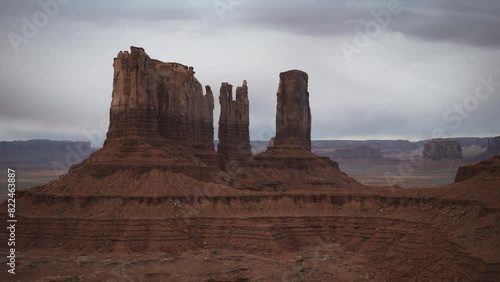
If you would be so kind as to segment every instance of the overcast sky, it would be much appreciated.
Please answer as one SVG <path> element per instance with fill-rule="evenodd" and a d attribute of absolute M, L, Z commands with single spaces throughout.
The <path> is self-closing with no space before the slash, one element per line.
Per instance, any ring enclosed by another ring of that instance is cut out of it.
<path fill-rule="evenodd" d="M 441 136 L 500 136 L 500 0 L 429 0 L 333 1 L 290 0 L 272 1 L 261 0 L 119 1 L 89 1 L 69 0 L 14 1 L 0 0 L 0 140 L 46 139 L 89 140 L 99 144 L 98 132 L 105 134 L 112 94 L 113 59 L 120 50 L 128 50 L 130 46 L 142 46 L 151 58 L 193 66 L 200 83 L 211 86 L 216 94 L 222 81 L 238 86 L 246 78 L 249 86 L 251 139 L 268 139 L 273 135 L 276 94 L 280 72 L 294 68 L 308 72 L 313 139 L 424 139 Z M 214 127 L 217 127 L 219 108 L 216 103 Z"/>

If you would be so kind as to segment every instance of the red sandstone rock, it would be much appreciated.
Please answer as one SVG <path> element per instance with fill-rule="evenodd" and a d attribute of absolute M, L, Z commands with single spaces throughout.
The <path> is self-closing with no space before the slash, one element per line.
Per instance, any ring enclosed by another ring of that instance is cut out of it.
<path fill-rule="evenodd" d="M 276 132 L 276 136 L 274 142 L 274 146 L 299 146 L 311 151 L 311 114 L 309 105 L 308 76 L 305 72 L 297 70 L 291 70 L 280 74 L 280 80 L 277 95 Z"/>
<path fill-rule="evenodd" d="M 236 92 L 236 100 L 233 100 L 232 85 L 225 83 L 221 84 L 219 100 L 221 108 L 219 123 L 219 131 L 218 136 L 219 140 L 218 147 L 218 152 L 224 156 L 226 161 L 230 162 L 235 161 L 241 163 L 246 162 L 252 157 L 249 134 L 249 106 L 247 82 L 244 80 L 242 86 L 237 87 Z"/>
<path fill-rule="evenodd" d="M 206 95 L 203 95 L 202 87 L 194 75 L 194 69 L 177 63 L 164 63 L 150 58 L 142 48 L 132 47 L 130 52 L 120 52 L 114 62 L 113 96 L 110 113 L 110 124 L 107 141 L 132 137 L 155 139 L 164 138 L 184 145 L 209 149 L 213 148 L 213 117 L 214 99 L 210 87 L 206 86 Z"/>

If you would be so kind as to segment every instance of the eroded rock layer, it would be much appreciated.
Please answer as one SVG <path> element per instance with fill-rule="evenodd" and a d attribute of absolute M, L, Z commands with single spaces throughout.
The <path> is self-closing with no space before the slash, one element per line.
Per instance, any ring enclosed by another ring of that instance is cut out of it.
<path fill-rule="evenodd" d="M 237 87 L 236 92 L 236 99 L 233 101 L 233 96 L 232 85 L 225 83 L 221 84 L 219 100 L 221 108 L 219 123 L 218 134 L 219 141 L 218 146 L 218 152 L 224 156 L 226 161 L 230 162 L 235 161 L 239 163 L 247 162 L 252 157 L 249 134 L 249 106 L 247 82 L 244 80 L 242 86 Z"/>

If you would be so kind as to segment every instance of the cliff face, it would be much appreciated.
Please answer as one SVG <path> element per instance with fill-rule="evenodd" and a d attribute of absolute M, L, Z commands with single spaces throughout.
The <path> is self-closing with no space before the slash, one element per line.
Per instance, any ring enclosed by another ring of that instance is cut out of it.
<path fill-rule="evenodd" d="M 277 94 L 276 134 L 274 142 L 274 146 L 299 146 L 309 151 L 311 150 L 311 113 L 309 105 L 308 76 L 305 72 L 297 70 L 291 70 L 280 74 L 280 79 Z"/>
<path fill-rule="evenodd" d="M 424 145 L 423 153 L 423 157 L 426 159 L 438 160 L 439 159 L 463 159 L 462 149 L 459 143 L 455 141 L 442 140 L 438 139 L 433 140 L 428 142 Z"/>
<path fill-rule="evenodd" d="M 219 122 L 218 136 L 219 140 L 218 147 L 218 152 L 222 154 L 226 161 L 246 162 L 252 157 L 249 136 L 249 106 L 247 82 L 244 80 L 242 86 L 237 87 L 236 92 L 236 100 L 233 100 L 232 84 L 222 83 L 220 90 L 219 102 L 221 107 Z"/>
<path fill-rule="evenodd" d="M 210 87 L 206 86 L 206 95 L 203 95 L 202 87 L 194 75 L 194 68 L 175 63 L 166 63 L 151 59 L 142 48 L 131 47 L 131 52 L 120 52 L 114 62 L 114 74 L 112 100 L 110 115 L 110 125 L 107 137 L 107 143 L 111 139 L 132 137 L 149 139 L 162 138 L 185 145 L 209 149 L 213 147 L 213 117 L 214 99 Z"/>

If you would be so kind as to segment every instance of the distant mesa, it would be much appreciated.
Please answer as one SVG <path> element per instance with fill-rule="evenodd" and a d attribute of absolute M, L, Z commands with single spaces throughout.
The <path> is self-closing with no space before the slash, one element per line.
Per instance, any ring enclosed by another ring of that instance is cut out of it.
<path fill-rule="evenodd" d="M 426 159 L 438 160 L 443 159 L 463 159 L 462 149 L 460 144 L 458 142 L 442 139 L 434 139 L 424 144 L 423 154 L 423 158 Z"/>
<path fill-rule="evenodd" d="M 347 146 L 349 147 L 344 147 L 336 149 L 331 153 L 330 157 L 333 159 L 353 159 L 357 158 L 374 159 L 379 159 L 383 158 L 380 149 L 368 147 L 369 146 Z"/>
<path fill-rule="evenodd" d="M 500 155 L 500 136 L 499 136 L 492 138 L 488 139 L 487 143 L 487 147 L 486 151 L 473 158 L 473 161 L 478 162 L 485 160 L 486 160 L 495 156 Z"/>

